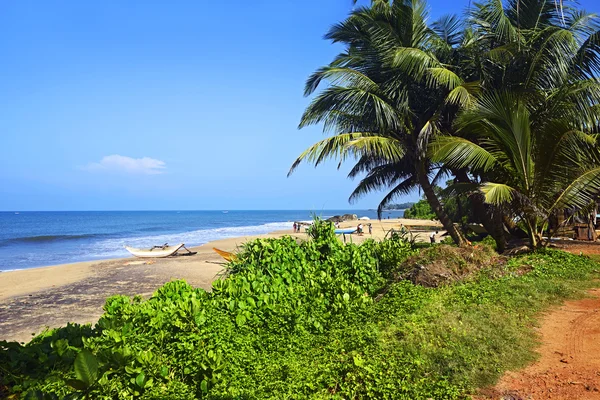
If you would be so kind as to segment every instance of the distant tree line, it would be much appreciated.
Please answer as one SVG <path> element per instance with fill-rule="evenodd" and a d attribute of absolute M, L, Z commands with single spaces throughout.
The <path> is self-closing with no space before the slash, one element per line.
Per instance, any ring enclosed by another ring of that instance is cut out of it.
<path fill-rule="evenodd" d="M 406 202 L 404 203 L 390 204 L 385 207 L 386 210 L 404 210 L 408 209 L 414 205 L 416 203 L 412 202 Z"/>

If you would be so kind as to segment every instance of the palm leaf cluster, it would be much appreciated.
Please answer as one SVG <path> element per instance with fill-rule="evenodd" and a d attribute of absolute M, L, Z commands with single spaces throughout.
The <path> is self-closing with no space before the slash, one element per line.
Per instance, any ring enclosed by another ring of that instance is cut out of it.
<path fill-rule="evenodd" d="M 349 177 L 363 176 L 349 200 L 373 191 L 386 190 L 379 211 L 397 197 L 420 187 L 440 220 L 458 244 L 464 244 L 464 238 L 448 218 L 433 188 L 436 180 L 448 174 L 455 176 L 457 192 L 465 188 L 475 204 L 485 199 L 486 205 L 478 204 L 483 220 L 490 224 L 506 219 L 521 221 L 529 234 L 533 246 L 537 245 L 543 227 L 552 214 L 566 208 L 584 208 L 600 194 L 600 160 L 596 139 L 600 110 L 600 86 L 596 77 L 600 71 L 600 31 L 597 17 L 578 9 L 564 0 L 558 8 L 551 0 L 490 0 L 474 4 L 464 18 L 446 16 L 429 24 L 426 3 L 420 0 L 372 1 L 371 7 L 356 8 L 346 20 L 332 27 L 325 38 L 344 45 L 344 50 L 328 65 L 316 71 L 307 81 L 305 95 L 311 95 L 320 89 L 302 117 L 300 127 L 321 123 L 330 136 L 310 147 L 297 158 L 290 173 L 303 161 L 317 165 L 329 158 L 355 163 Z M 505 238 L 501 227 L 494 237 L 500 243 Z"/>

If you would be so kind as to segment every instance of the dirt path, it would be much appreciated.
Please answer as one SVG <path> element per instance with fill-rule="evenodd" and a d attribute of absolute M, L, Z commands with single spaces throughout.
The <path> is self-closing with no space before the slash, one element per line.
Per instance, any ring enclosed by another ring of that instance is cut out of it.
<path fill-rule="evenodd" d="M 533 399 L 580 399 L 585 400 L 600 399 L 600 289 L 589 291 L 593 298 L 567 302 L 557 310 L 552 311 L 543 318 L 539 332 L 542 344 L 538 351 L 541 356 L 538 362 L 522 370 L 505 374 L 494 388 L 483 390 L 481 399 L 526 400 Z"/>

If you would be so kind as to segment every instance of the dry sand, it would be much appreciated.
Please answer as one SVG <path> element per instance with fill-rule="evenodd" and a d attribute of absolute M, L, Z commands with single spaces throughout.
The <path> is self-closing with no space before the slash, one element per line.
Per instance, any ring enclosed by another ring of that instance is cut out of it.
<path fill-rule="evenodd" d="M 289 233 L 303 239 L 307 236 L 303 233 L 295 234 L 290 230 L 263 235 L 239 237 L 215 241 L 192 249 L 198 254 L 158 259 L 145 259 L 129 258 L 77 263 L 0 273 L 0 340 L 11 340 L 25 342 L 45 329 L 63 326 L 68 322 L 85 323 L 94 323 L 103 313 L 102 307 L 107 297 L 119 294 L 130 296 L 137 295 L 148 297 L 159 287 L 170 280 L 183 279 L 193 286 L 210 290 L 211 284 L 223 271 L 223 259 L 213 251 L 212 246 L 231 252 L 247 241 L 256 238 L 280 237 Z M 419 227 L 426 230 L 416 233 L 418 240 L 428 240 L 429 234 L 425 227 L 437 227 L 440 223 L 432 221 L 399 219 L 362 221 L 366 233 L 362 236 L 352 235 L 347 237 L 355 243 L 359 243 L 369 238 L 382 239 L 390 229 L 400 229 L 401 223 L 408 227 Z M 357 221 L 341 223 L 341 228 L 356 227 Z M 373 234 L 369 236 L 367 223 L 372 223 Z"/>

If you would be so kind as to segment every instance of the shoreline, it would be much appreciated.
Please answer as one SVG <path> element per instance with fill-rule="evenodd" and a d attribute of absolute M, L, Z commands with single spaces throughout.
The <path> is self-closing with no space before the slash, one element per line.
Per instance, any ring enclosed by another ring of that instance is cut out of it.
<path fill-rule="evenodd" d="M 0 270 L 0 279 L 5 276 L 15 272 L 34 271 L 39 271 L 50 268 L 65 268 L 79 266 L 85 264 L 92 264 L 131 259 L 137 259 L 132 255 L 128 256 L 112 258 L 98 258 L 90 260 L 83 260 L 64 263 L 42 265 L 38 266 Z M 441 223 L 436 221 L 416 219 L 396 218 L 379 220 L 348 221 L 341 223 L 340 228 L 347 228 L 354 227 L 357 223 L 362 222 L 365 224 L 376 222 L 386 225 L 390 224 L 395 225 L 402 223 L 408 227 L 412 226 L 419 227 L 434 226 L 442 228 Z M 195 251 L 200 248 L 210 245 L 215 242 L 228 241 L 243 238 L 259 238 L 263 236 L 278 235 L 285 235 L 293 233 L 292 229 L 277 230 L 261 234 L 236 236 L 219 239 L 215 239 L 198 245 L 187 246 L 190 250 Z M 287 221 L 282 223 L 293 223 L 293 221 Z M 405 211 L 403 210 L 388 210 L 391 211 Z M 417 231 L 422 234 L 425 231 Z M 310 221 L 299 221 L 302 222 L 312 222 Z M 0 300 L 2 296 L 0 292 Z"/>
<path fill-rule="evenodd" d="M 150 297 L 157 289 L 169 281 L 182 279 L 195 287 L 211 290 L 213 281 L 223 273 L 225 261 L 211 249 L 215 247 L 227 251 L 235 251 L 247 241 L 259 238 L 277 238 L 288 234 L 302 239 L 306 237 L 305 232 L 295 233 L 290 229 L 257 235 L 241 236 L 211 241 L 199 246 L 190 247 L 196 254 L 188 256 L 183 255 L 175 257 L 146 259 L 133 257 L 80 262 L 9 271 L 0 273 L 0 340 L 25 342 L 45 329 L 63 326 L 68 322 L 79 323 L 95 323 L 102 314 L 106 298 L 115 295 Z M 401 223 L 407 226 L 439 226 L 439 222 L 419 220 L 388 219 L 382 220 L 359 221 L 364 225 L 373 223 L 373 235 L 369 235 L 367 227 L 363 236 L 352 235 L 349 239 L 356 244 L 371 238 L 378 240 L 383 239 L 390 228 L 398 229 Z M 341 222 L 340 228 L 356 227 L 358 221 Z M 427 232 L 422 232 L 422 239 L 428 240 Z"/>

